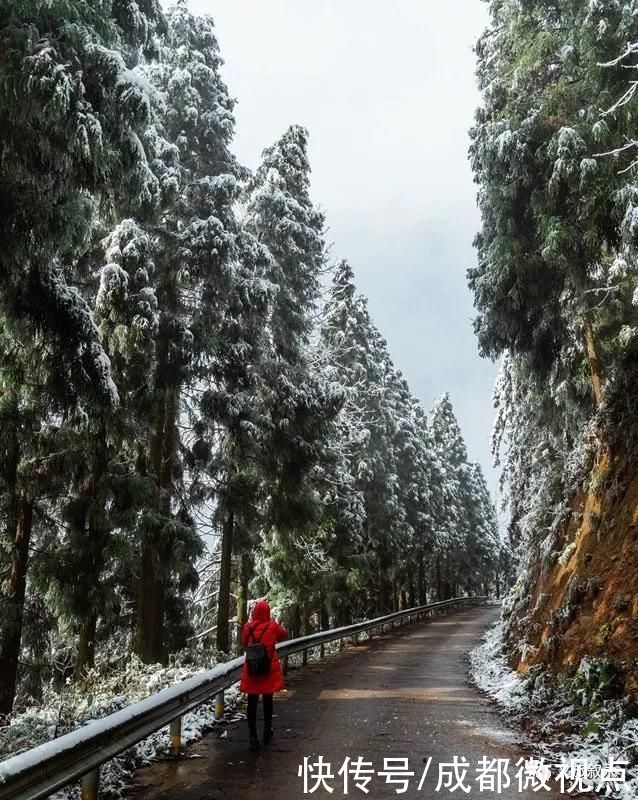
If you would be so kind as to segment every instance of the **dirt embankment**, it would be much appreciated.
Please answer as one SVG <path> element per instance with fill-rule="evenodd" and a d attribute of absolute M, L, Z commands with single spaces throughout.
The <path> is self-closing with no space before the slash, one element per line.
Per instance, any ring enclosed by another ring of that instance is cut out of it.
<path fill-rule="evenodd" d="M 608 454 L 600 455 L 593 469 L 588 490 L 575 496 L 563 521 L 541 546 L 535 559 L 530 578 L 516 606 L 510 631 L 511 642 L 524 641 L 526 646 L 512 653 L 513 667 L 524 673 L 533 665 L 545 663 L 557 672 L 574 674 L 584 656 L 612 659 L 620 662 L 625 691 L 638 701 L 638 469 Z"/>

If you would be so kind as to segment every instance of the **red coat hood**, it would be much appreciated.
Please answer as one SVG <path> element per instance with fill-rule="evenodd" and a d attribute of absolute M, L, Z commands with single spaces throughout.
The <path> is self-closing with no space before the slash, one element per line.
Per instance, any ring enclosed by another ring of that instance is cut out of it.
<path fill-rule="evenodd" d="M 259 622 L 265 622 L 271 620 L 270 606 L 266 600 L 259 600 L 253 607 L 251 613 L 251 620 Z"/>

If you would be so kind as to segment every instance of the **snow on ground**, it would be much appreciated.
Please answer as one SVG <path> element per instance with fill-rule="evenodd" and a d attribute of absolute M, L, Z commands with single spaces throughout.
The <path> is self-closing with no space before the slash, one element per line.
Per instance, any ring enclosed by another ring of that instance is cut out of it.
<path fill-rule="evenodd" d="M 470 675 L 473 683 L 518 721 L 532 713 L 539 713 L 539 726 L 542 739 L 537 748 L 547 762 L 558 764 L 563 760 L 586 759 L 589 764 L 608 766 L 610 757 L 632 761 L 634 765 L 627 767 L 626 782 L 617 793 L 609 795 L 620 800 L 635 800 L 638 796 L 638 766 L 635 761 L 638 751 L 638 718 L 626 719 L 620 703 L 606 702 L 595 712 L 586 716 L 574 706 L 566 695 L 552 686 L 542 673 L 534 671 L 527 677 L 522 677 L 510 668 L 505 657 L 504 631 L 502 621 L 498 621 L 485 634 L 483 644 L 470 653 Z M 564 730 L 580 732 L 560 733 Z"/>
<path fill-rule="evenodd" d="M 122 667 L 108 675 L 93 673 L 80 691 L 70 683 L 66 692 L 47 694 L 42 705 L 13 716 L 9 724 L 0 728 L 0 753 L 6 758 L 28 751 L 41 744 L 52 742 L 58 737 L 71 731 L 80 730 L 95 719 L 102 719 L 171 686 L 201 675 L 215 664 L 203 648 L 196 652 L 185 651 L 185 663 L 180 663 L 178 655 L 171 666 L 145 665 L 132 655 Z M 129 786 L 135 769 L 156 759 L 167 756 L 170 742 L 168 728 L 165 727 L 100 768 L 100 796 L 112 800 L 120 800 Z M 225 691 L 226 716 L 220 721 L 215 719 L 214 697 L 182 718 L 182 744 L 186 745 L 197 740 L 217 725 L 233 724 L 246 718 L 240 710 L 242 696 L 236 684 Z M 71 786 L 52 795 L 52 800 L 80 800 L 80 786 Z M 289 656 L 289 667 L 294 668 L 302 665 L 302 653 Z M 319 657 L 319 647 L 308 650 L 308 659 L 311 663 Z M 338 651 L 338 641 L 325 645 L 326 654 Z M 3 775 L 0 760 L 0 781 Z"/>
<path fill-rule="evenodd" d="M 56 738 L 71 731 L 80 730 L 89 723 L 115 713 L 164 689 L 200 675 L 211 666 L 210 661 L 166 667 L 159 665 L 145 665 L 132 655 L 125 667 L 109 676 L 99 675 L 90 676 L 85 690 L 78 692 L 70 684 L 68 692 L 61 695 L 51 694 L 43 705 L 14 716 L 8 725 L 0 729 L 0 752 L 6 757 L 25 752 L 43 743 L 54 743 Z M 167 754 L 169 745 L 168 727 L 157 732 L 103 766 L 100 772 L 101 796 L 115 799 L 123 796 L 135 768 Z M 225 691 L 226 715 L 222 721 L 215 720 L 214 697 L 182 718 L 182 743 L 187 744 L 200 738 L 216 725 L 233 723 L 245 718 L 237 710 L 241 695 L 236 684 Z M 53 795 L 54 800 L 77 800 L 80 796 L 79 786 L 71 786 Z"/>

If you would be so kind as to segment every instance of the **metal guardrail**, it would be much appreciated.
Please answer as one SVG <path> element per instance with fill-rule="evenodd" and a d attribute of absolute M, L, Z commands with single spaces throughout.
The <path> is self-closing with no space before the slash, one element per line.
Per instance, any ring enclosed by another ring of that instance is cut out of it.
<path fill-rule="evenodd" d="M 170 725 L 171 749 L 178 752 L 181 742 L 181 717 L 215 695 L 217 716 L 223 715 L 223 691 L 239 680 L 243 656 L 191 677 L 108 716 L 89 722 L 83 727 L 10 758 L 0 763 L 0 800 L 39 800 L 82 778 L 82 800 L 96 800 L 98 789 L 98 772 L 100 766 L 165 726 Z M 484 603 L 487 597 L 453 598 L 453 599 L 407 609 L 344 627 L 322 631 L 278 644 L 277 653 L 283 657 L 389 625 L 447 609 Z"/>

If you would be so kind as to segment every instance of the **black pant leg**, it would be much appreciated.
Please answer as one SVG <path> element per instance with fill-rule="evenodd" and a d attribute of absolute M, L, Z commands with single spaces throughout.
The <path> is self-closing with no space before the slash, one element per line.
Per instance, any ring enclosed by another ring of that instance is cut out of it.
<path fill-rule="evenodd" d="M 263 697 L 264 725 L 264 730 L 267 731 L 272 728 L 273 704 L 273 694 L 264 694 Z"/>
<path fill-rule="evenodd" d="M 250 737 L 253 738 L 257 738 L 257 710 L 259 695 L 255 694 L 248 694 L 247 717 Z"/>

